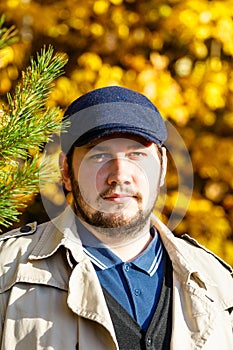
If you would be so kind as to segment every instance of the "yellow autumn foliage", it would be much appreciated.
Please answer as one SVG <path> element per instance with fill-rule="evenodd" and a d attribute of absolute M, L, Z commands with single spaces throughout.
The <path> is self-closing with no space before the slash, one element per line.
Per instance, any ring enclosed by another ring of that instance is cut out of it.
<path fill-rule="evenodd" d="M 233 122 L 233 13 L 232 0 L 167 0 L 150 0 L 146 1 L 134 0 L 74 0 L 38 1 L 8 0 L 0 2 L 0 11 L 5 14 L 9 25 L 14 24 L 19 29 L 21 37 L 20 42 L 0 52 L 0 100 L 4 103 L 6 93 L 12 89 L 20 75 L 20 71 L 27 64 L 29 57 L 46 43 L 51 43 L 57 51 L 65 52 L 69 59 L 65 75 L 56 80 L 56 86 L 49 99 L 49 106 L 60 106 L 64 109 L 76 98 L 91 89 L 108 85 L 120 85 L 141 91 L 154 102 L 168 122 L 173 124 L 183 141 L 191 157 L 193 170 L 192 174 L 186 171 L 188 167 L 185 160 L 173 161 L 180 164 L 182 174 L 181 178 L 175 164 L 168 169 L 166 192 L 162 201 L 163 211 L 161 215 L 166 222 L 173 213 L 185 216 L 174 229 L 176 234 L 189 233 L 233 265 L 233 176 L 233 144 L 232 140 Z M 43 194 L 60 205 L 62 198 L 54 196 L 57 184 L 45 187 Z M 180 181 L 187 181 L 193 175 L 192 200 L 179 186 Z M 173 148 L 168 149 L 172 158 Z M 0 124 L 5 122 L 0 115 Z M 188 206 L 187 214 L 182 212 Z M 25 220 L 32 219 L 25 214 Z"/>

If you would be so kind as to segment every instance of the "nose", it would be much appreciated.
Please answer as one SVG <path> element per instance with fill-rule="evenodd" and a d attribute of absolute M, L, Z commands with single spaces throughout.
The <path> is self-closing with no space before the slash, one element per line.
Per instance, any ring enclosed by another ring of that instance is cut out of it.
<path fill-rule="evenodd" d="M 132 171 L 129 160 L 120 157 L 110 161 L 108 179 L 107 178 L 108 185 L 117 184 L 124 184 L 128 185 L 132 183 Z"/>

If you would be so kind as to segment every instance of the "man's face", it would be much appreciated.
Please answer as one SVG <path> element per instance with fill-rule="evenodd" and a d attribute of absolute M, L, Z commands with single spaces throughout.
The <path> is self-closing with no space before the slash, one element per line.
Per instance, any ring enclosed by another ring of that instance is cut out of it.
<path fill-rule="evenodd" d="M 97 228 L 109 228 L 108 232 L 120 235 L 121 230 L 131 232 L 141 229 L 150 216 L 157 198 L 163 175 L 161 164 L 161 158 L 156 145 L 152 143 L 148 143 L 137 137 L 126 138 L 124 137 L 115 137 L 98 140 L 94 143 L 79 147 L 74 148 L 72 163 L 71 176 L 65 183 L 68 190 L 71 190 L 73 194 L 76 213 L 83 220 Z"/>

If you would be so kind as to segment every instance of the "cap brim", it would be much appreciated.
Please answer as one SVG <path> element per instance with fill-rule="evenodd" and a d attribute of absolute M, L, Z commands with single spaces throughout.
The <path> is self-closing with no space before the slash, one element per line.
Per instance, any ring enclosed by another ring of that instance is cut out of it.
<path fill-rule="evenodd" d="M 132 103 L 122 102 L 114 102 L 112 103 L 106 103 L 95 105 L 79 111 L 68 117 L 70 124 L 61 135 L 61 146 L 63 151 L 67 153 L 73 144 L 77 142 L 77 144 L 82 145 L 100 137 L 113 134 L 114 132 L 129 133 L 141 136 L 153 142 L 160 144 L 166 139 L 167 135 L 165 124 L 160 114 L 157 109 L 153 109 Z"/>
<path fill-rule="evenodd" d="M 111 136 L 117 134 L 121 134 L 127 136 L 125 137 L 129 137 L 129 135 L 132 135 L 140 137 L 149 142 L 152 142 L 161 145 L 162 143 L 156 136 L 151 133 L 147 133 L 144 129 L 140 128 L 131 127 L 128 125 L 110 124 L 94 128 L 85 133 L 77 139 L 74 143 L 75 147 L 80 147 L 84 145 L 88 144 L 104 137 Z"/>

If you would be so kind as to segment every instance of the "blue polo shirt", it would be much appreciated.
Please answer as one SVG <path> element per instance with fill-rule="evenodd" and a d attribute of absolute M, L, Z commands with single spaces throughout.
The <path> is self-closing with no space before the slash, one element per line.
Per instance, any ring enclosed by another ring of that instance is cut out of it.
<path fill-rule="evenodd" d="M 130 262 L 123 261 L 84 227 L 78 219 L 77 221 L 77 227 L 83 246 L 85 254 L 90 258 L 96 271 L 98 277 L 101 284 L 124 308 L 136 321 L 142 328 L 146 331 L 155 311 L 159 299 L 164 271 L 164 258 L 163 247 L 159 236 L 156 230 L 151 227 L 151 233 L 153 239 L 144 251 L 140 255 Z"/>

